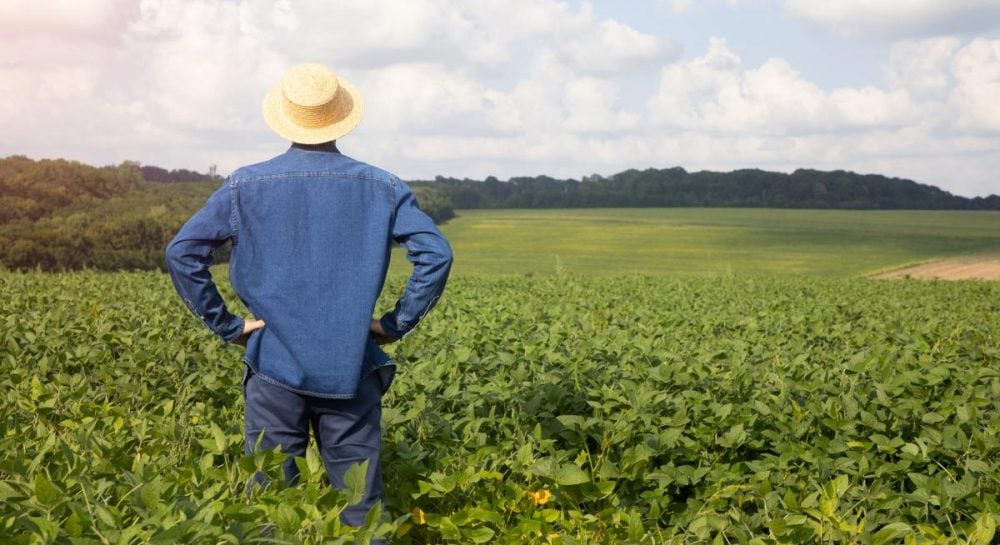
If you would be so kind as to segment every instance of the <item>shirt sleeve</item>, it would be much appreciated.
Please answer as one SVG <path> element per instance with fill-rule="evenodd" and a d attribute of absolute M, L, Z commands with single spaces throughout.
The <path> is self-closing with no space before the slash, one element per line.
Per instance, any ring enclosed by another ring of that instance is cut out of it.
<path fill-rule="evenodd" d="M 426 214 L 419 209 L 417 201 L 411 189 L 402 180 L 395 183 L 396 206 L 391 233 L 392 239 L 405 247 L 407 259 L 414 267 L 401 296 L 393 310 L 383 315 L 379 321 L 386 333 L 396 338 L 401 338 L 411 331 L 435 305 L 443 292 L 450 272 L 453 256 L 449 243 Z"/>
<path fill-rule="evenodd" d="M 229 312 L 212 278 L 210 270 L 212 251 L 234 236 L 232 213 L 231 190 L 228 180 L 210 196 L 203 208 L 187 221 L 166 248 L 166 264 L 175 288 L 188 307 L 213 333 L 226 342 L 230 342 L 241 336 L 244 325 L 244 319 Z"/>

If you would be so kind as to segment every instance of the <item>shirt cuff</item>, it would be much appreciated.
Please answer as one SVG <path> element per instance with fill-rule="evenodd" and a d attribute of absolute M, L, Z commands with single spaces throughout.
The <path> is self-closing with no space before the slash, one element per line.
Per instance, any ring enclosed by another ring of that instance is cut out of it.
<path fill-rule="evenodd" d="M 383 315 L 379 321 L 384 331 L 390 336 L 397 339 L 402 338 L 408 331 L 397 327 L 397 321 L 391 312 Z"/>
<path fill-rule="evenodd" d="M 215 333 L 225 342 L 231 343 L 242 335 L 245 324 L 245 320 L 238 316 L 233 315 L 227 326 Z"/>

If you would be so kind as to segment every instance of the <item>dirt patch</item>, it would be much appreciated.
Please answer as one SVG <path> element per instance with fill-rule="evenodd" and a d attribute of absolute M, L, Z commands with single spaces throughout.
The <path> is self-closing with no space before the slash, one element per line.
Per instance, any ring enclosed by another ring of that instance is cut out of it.
<path fill-rule="evenodd" d="M 882 279 L 891 279 L 908 277 L 929 279 L 958 280 L 976 279 L 985 280 L 1000 280 L 1000 256 L 992 255 L 991 256 L 969 257 L 954 258 L 912 266 L 876 274 L 871 278 Z"/>

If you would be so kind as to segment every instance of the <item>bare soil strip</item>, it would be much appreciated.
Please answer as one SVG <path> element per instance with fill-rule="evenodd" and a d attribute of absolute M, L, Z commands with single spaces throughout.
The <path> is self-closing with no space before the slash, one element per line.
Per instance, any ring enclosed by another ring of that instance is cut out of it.
<path fill-rule="evenodd" d="M 871 278 L 882 279 L 892 279 L 905 277 L 950 280 L 965 280 L 969 279 L 992 280 L 1000 280 L 1000 256 L 994 255 L 987 256 L 972 256 L 947 259 L 903 268 L 876 274 Z"/>

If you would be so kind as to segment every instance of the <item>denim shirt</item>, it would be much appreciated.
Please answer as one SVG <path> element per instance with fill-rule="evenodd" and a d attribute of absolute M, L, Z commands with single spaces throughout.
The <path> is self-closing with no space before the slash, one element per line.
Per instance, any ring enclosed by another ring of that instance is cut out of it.
<path fill-rule="evenodd" d="M 394 175 L 341 154 L 333 143 L 312 146 L 293 144 L 287 152 L 264 162 L 237 169 L 209 198 L 204 207 L 189 219 L 166 248 L 166 263 L 175 288 L 192 312 L 223 341 L 230 342 L 241 336 L 245 320 L 229 312 L 208 270 L 213 250 L 229 239 L 233 241 L 229 272 L 232 288 L 253 314 L 267 324 L 250 335 L 243 362 L 262 379 L 302 394 L 330 398 L 353 398 L 362 379 L 378 370 L 384 391 L 394 376 L 395 365 L 368 332 L 375 305 L 386 278 L 392 240 L 403 245 L 414 270 L 393 310 L 381 316 L 380 323 L 389 335 L 399 338 L 409 333 L 436 303 L 444 290 L 452 262 L 451 246 L 418 204 L 410 187 Z"/>

